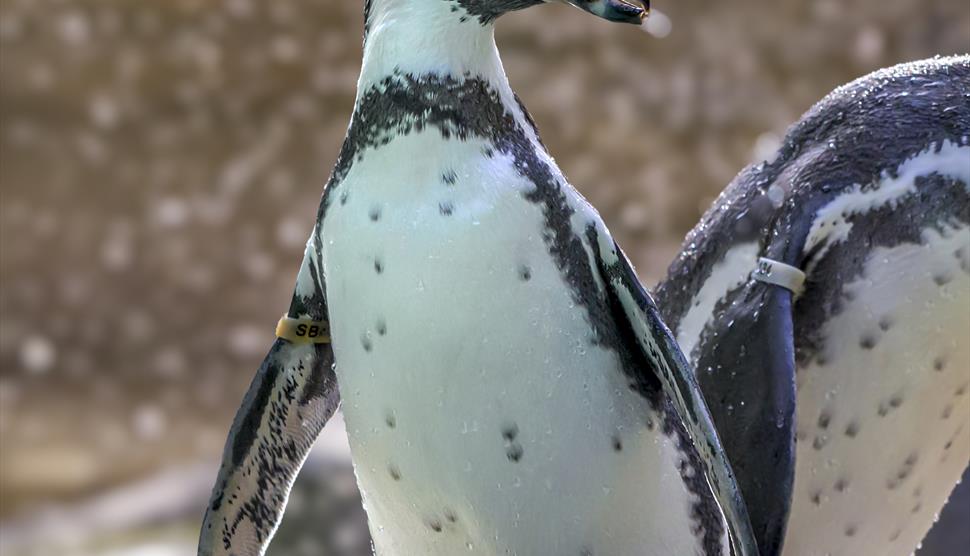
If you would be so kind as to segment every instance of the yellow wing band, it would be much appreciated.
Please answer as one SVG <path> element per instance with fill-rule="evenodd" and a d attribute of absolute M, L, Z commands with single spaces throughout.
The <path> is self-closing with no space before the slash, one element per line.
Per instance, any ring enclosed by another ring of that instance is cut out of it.
<path fill-rule="evenodd" d="M 276 336 L 294 343 L 305 344 L 324 344 L 331 343 L 329 323 L 321 321 L 316 321 L 308 319 L 295 319 L 284 315 L 279 321 L 276 328 Z"/>

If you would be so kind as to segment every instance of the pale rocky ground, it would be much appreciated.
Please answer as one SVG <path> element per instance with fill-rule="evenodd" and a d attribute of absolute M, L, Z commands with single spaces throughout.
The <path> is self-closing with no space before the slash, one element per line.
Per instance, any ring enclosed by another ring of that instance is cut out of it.
<path fill-rule="evenodd" d="M 334 161 L 352 106 L 361 45 L 361 1 L 351 0 L 5 0 L 0 3 L 0 495 L 0 552 L 14 554 L 155 555 L 192 554 L 197 523 L 232 414 L 272 336 L 272 327 L 287 303 L 322 185 Z M 877 68 L 911 59 L 970 51 L 970 6 L 963 0 L 736 0 L 653 2 L 673 23 L 671 34 L 660 40 L 631 27 L 613 26 L 562 6 L 545 6 L 503 19 L 498 36 L 511 80 L 538 121 L 544 138 L 571 180 L 599 208 L 649 284 L 660 278 L 684 234 L 738 169 L 770 153 L 789 124 L 833 87 Z M 362 554 L 367 548 L 339 427 L 331 427 L 301 485 L 275 554 L 316 554 L 328 542 L 334 554 Z"/>

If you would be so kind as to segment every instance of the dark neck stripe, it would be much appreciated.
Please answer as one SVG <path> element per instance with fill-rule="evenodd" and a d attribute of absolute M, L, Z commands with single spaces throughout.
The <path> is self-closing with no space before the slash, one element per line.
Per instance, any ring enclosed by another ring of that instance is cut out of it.
<path fill-rule="evenodd" d="M 444 0 L 462 8 L 471 16 L 476 17 L 483 26 L 492 24 L 499 17 L 508 12 L 522 9 L 542 3 L 542 0 Z"/>
<path fill-rule="evenodd" d="M 415 76 L 411 74 L 396 73 L 386 77 L 363 93 L 358 100 L 350 126 L 326 191 L 329 193 L 338 188 L 355 162 L 362 159 L 367 150 L 384 146 L 396 137 L 405 136 L 431 127 L 436 128 L 444 139 L 482 138 L 494 144 L 505 144 L 514 141 L 521 132 L 512 115 L 502 103 L 498 94 L 483 78 L 430 74 Z"/>

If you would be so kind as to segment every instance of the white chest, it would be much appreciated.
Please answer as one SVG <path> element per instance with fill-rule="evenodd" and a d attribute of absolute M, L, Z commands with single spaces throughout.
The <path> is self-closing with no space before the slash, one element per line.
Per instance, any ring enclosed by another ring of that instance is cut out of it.
<path fill-rule="evenodd" d="M 370 154 L 352 169 L 329 207 L 322 230 L 327 291 L 340 390 L 357 473 L 379 554 L 454 554 L 467 551 L 483 554 L 638 554 L 646 546 L 662 546 L 664 553 L 693 553 L 697 547 L 690 520 L 690 496 L 678 474 L 679 451 L 640 396 L 629 390 L 613 353 L 593 344 L 583 308 L 574 301 L 545 243 L 542 209 L 521 196 L 533 186 L 515 172 L 510 160 L 499 153 L 483 157 L 484 143 L 472 141 L 443 144 L 436 131 L 405 136 Z"/>
<path fill-rule="evenodd" d="M 798 370 L 798 445 L 794 500 L 785 554 L 910 554 L 924 536 L 970 459 L 970 346 L 966 340 L 970 324 L 970 275 L 965 268 L 970 260 L 970 230 L 961 226 L 942 235 L 932 230 L 924 231 L 924 245 L 905 244 L 894 248 L 878 248 L 871 253 L 863 278 L 847 286 L 852 302 L 826 325 L 825 365 L 814 363 Z"/>

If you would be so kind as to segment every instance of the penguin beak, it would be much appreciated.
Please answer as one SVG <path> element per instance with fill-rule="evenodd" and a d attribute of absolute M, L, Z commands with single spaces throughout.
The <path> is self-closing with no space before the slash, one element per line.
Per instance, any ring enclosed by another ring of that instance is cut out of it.
<path fill-rule="evenodd" d="M 632 0 L 561 0 L 565 2 L 609 21 L 628 23 L 640 25 L 649 12 L 649 0 L 637 0 L 642 6 Z"/>

